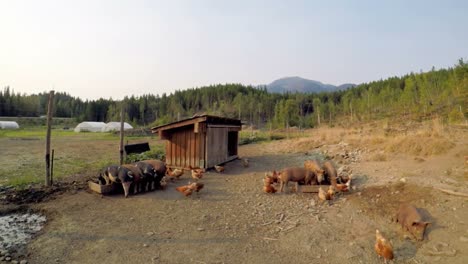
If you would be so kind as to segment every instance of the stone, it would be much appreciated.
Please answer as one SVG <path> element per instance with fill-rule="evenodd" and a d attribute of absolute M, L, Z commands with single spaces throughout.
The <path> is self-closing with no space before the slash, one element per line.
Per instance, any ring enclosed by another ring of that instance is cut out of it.
<path fill-rule="evenodd" d="M 197 228 L 197 231 L 204 231 L 206 229 L 202 228 Z"/>
<path fill-rule="evenodd" d="M 13 264 L 17 264 L 20 263 L 16 260 L 11 260 L 11 263 Z"/>
<path fill-rule="evenodd" d="M 148 232 L 147 235 L 149 236 L 153 236 L 155 234 L 152 232 Z"/>
<path fill-rule="evenodd" d="M 20 264 L 26 264 L 29 262 L 26 260 L 22 260 L 21 259 Z"/>
<path fill-rule="evenodd" d="M 12 258 L 8 256 L 7 258 L 6 256 L 4 260 L 6 261 L 10 261 L 11 259 Z"/>

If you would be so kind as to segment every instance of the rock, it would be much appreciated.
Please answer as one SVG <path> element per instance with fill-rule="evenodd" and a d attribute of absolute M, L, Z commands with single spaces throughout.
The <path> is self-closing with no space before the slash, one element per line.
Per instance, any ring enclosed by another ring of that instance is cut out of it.
<path fill-rule="evenodd" d="M 316 202 L 313 198 L 310 203 L 310 206 L 315 206 L 316 204 Z"/>
<path fill-rule="evenodd" d="M 143 244 L 143 247 L 148 247 L 148 244 Z"/>
<path fill-rule="evenodd" d="M 153 236 L 155 234 L 152 232 L 148 232 L 147 235 L 149 236 Z"/>
<path fill-rule="evenodd" d="M 197 228 L 197 231 L 204 231 L 206 229 L 202 228 Z"/>
<path fill-rule="evenodd" d="M 16 260 L 11 260 L 11 263 L 13 264 L 17 264 L 20 263 Z"/>
<path fill-rule="evenodd" d="M 400 178 L 400 180 L 399 181 L 403 183 L 406 183 L 406 178 Z"/>
<path fill-rule="evenodd" d="M 22 260 L 21 259 L 20 264 L 26 264 L 29 262 L 26 260 Z"/>
<path fill-rule="evenodd" d="M 2 261 L 6 258 L 3 256 L 2 256 L 0 257 L 0 261 Z"/>
<path fill-rule="evenodd" d="M 5 260 L 6 261 L 10 261 L 11 259 L 11 257 L 5 257 L 4 261 Z"/>
<path fill-rule="evenodd" d="M 468 242 L 468 237 L 462 236 L 458 239 L 462 242 Z"/>

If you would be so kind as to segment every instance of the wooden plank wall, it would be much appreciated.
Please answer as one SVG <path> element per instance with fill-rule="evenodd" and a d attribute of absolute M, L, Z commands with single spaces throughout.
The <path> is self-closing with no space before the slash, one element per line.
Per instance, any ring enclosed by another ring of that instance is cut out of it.
<path fill-rule="evenodd" d="M 208 142 L 206 149 L 207 155 L 206 159 L 208 169 L 209 168 L 224 162 L 228 160 L 228 128 L 226 127 L 208 127 L 207 132 L 207 144 Z"/>
<path fill-rule="evenodd" d="M 167 142 L 166 143 L 166 160 L 167 164 L 171 167 L 184 168 L 188 168 L 189 166 L 196 167 L 205 167 L 205 134 L 203 128 L 200 133 L 194 133 L 194 126 L 187 126 L 179 129 L 175 129 L 171 132 Z"/>

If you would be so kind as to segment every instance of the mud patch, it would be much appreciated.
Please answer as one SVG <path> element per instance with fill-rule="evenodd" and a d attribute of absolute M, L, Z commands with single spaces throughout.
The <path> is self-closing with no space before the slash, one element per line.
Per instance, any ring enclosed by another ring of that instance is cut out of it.
<path fill-rule="evenodd" d="M 413 185 L 399 182 L 401 183 L 392 184 L 381 186 L 373 186 L 361 189 L 359 196 L 352 197 L 353 202 L 357 202 L 361 208 L 368 213 L 383 216 L 388 216 L 389 219 L 395 214 L 398 208 L 401 203 L 410 203 L 415 205 L 422 206 L 433 201 L 432 188 Z"/>
<path fill-rule="evenodd" d="M 47 201 L 55 198 L 57 195 L 62 194 L 68 191 L 72 191 L 76 193 L 76 191 L 86 189 L 87 187 L 86 180 L 89 178 L 81 177 L 79 181 L 65 182 L 56 182 L 53 186 L 49 187 L 42 186 L 40 185 L 32 186 L 26 189 L 18 190 L 14 188 L 6 188 L 0 189 L 0 204 L 15 204 L 20 205 L 24 204 L 37 203 Z"/>
<path fill-rule="evenodd" d="M 7 214 L 0 215 L 0 255 L 6 260 L 7 256 L 11 259 L 18 258 L 23 258 L 26 254 L 26 245 L 33 237 L 37 233 L 42 229 L 47 219 L 43 214 L 30 211 L 24 211 L 19 209 L 17 210 L 12 210 Z"/>

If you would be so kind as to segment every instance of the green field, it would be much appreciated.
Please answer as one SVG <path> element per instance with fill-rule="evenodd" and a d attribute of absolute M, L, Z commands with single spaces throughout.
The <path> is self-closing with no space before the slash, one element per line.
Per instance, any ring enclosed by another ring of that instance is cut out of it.
<path fill-rule="evenodd" d="M 69 130 L 53 129 L 51 147 L 55 151 L 54 164 L 54 179 L 75 175 L 79 177 L 89 177 L 97 174 L 102 167 L 111 164 L 115 164 L 119 162 L 119 138 L 118 134 L 112 133 L 76 133 Z M 30 183 L 43 182 L 45 175 L 45 138 L 46 132 L 45 128 L 23 128 L 19 130 L 0 130 L 0 185 L 6 185 L 23 186 Z M 163 142 L 156 137 L 125 137 L 125 143 L 132 143 L 149 142 L 152 152 L 156 152 L 161 153 L 163 148 Z"/>

